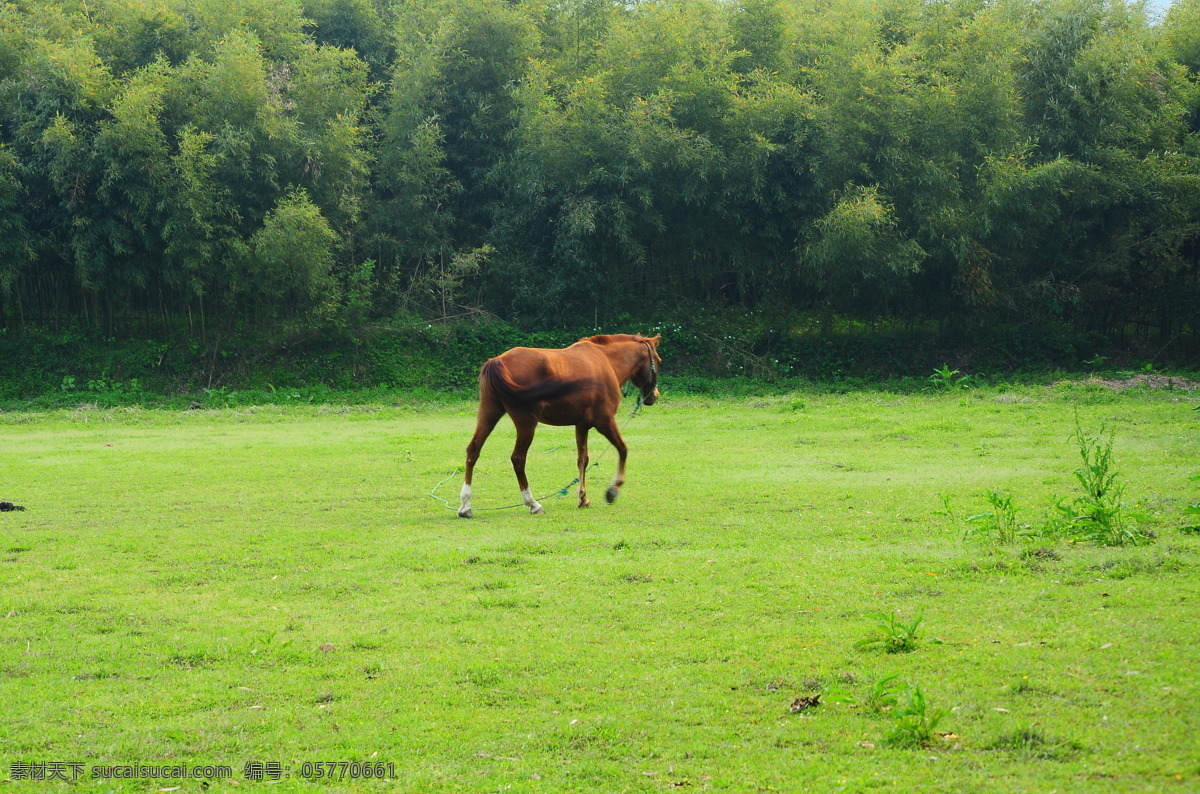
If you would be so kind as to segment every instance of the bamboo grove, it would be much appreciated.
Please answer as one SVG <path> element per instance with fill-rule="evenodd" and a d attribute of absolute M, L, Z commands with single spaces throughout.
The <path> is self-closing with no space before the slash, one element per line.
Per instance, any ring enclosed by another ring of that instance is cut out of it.
<path fill-rule="evenodd" d="M 83 325 L 111 332 L 292 334 L 301 329 L 348 329 L 402 312 L 445 316 L 473 306 L 528 324 L 544 326 L 686 303 L 962 323 L 1059 322 L 1099 333 L 1194 338 L 1200 323 L 1200 0 L 1179 0 L 1162 19 L 1121 0 L 659 0 L 18 0 L 0 5 L 0 325 L 13 330 Z"/>

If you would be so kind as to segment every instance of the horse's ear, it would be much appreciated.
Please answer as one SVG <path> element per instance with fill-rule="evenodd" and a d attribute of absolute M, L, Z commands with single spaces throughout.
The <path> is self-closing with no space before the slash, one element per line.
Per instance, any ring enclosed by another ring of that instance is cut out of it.
<path fill-rule="evenodd" d="M 656 346 L 660 342 L 662 337 L 661 333 L 653 337 L 649 340 L 652 344 Z"/>

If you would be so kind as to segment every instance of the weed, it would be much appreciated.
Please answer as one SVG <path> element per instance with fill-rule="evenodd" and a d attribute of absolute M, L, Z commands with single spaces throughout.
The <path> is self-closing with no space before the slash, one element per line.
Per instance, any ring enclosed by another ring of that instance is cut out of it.
<path fill-rule="evenodd" d="M 1112 559 L 1099 564 L 1089 566 L 1089 569 L 1102 573 L 1107 578 L 1119 580 L 1124 580 L 1136 575 L 1164 572 L 1168 573 L 1177 572 L 1186 568 L 1186 564 L 1177 557 L 1157 555 L 1149 559 Z"/>
<path fill-rule="evenodd" d="M 995 490 L 986 491 L 984 495 L 993 509 L 973 515 L 965 519 L 968 523 L 976 525 L 965 533 L 964 537 L 985 540 L 999 544 L 1009 544 L 1015 542 L 1018 536 L 1018 525 L 1011 495 L 1006 496 Z"/>
<path fill-rule="evenodd" d="M 209 667 L 220 660 L 212 654 L 202 650 L 192 651 L 193 652 L 179 653 L 175 654 L 168 658 L 168 663 L 188 670 Z"/>
<path fill-rule="evenodd" d="M 880 614 L 871 616 L 878 625 L 878 633 L 855 644 L 854 648 L 861 649 L 880 647 L 887 653 L 892 654 L 912 652 L 919 647 L 918 629 L 925 616 L 920 615 L 910 623 L 903 623 L 894 612 L 890 615 Z"/>
<path fill-rule="evenodd" d="M 940 368 L 936 368 L 928 380 L 937 391 L 949 391 L 965 388 L 969 383 L 970 375 L 961 374 L 959 370 L 951 370 L 947 364 L 943 364 Z"/>
<path fill-rule="evenodd" d="M 1065 760 L 1083 748 L 1078 743 L 1050 738 L 1034 725 L 1030 725 L 999 737 L 985 747 L 990 750 L 1000 750 L 1013 752 L 1025 758 L 1043 760 Z"/>
<path fill-rule="evenodd" d="M 1027 675 L 1019 679 L 1015 680 L 1008 685 L 1008 689 L 1011 694 L 1025 694 L 1037 691 L 1033 685 L 1029 683 Z"/>
<path fill-rule="evenodd" d="M 96 670 L 90 670 L 78 673 L 72 677 L 72 680 L 79 681 L 89 681 L 104 680 L 114 678 L 119 678 L 118 674 L 107 669 L 103 668 Z"/>
<path fill-rule="evenodd" d="M 904 689 L 903 685 L 896 682 L 897 674 L 888 675 L 874 681 L 864 697 L 860 700 L 849 686 L 859 681 L 853 673 L 843 672 L 838 679 L 841 685 L 821 688 L 819 681 L 804 682 L 808 689 L 823 689 L 822 695 L 827 703 L 836 703 L 862 707 L 865 712 L 872 715 L 877 715 L 886 713 L 896 706 L 900 694 Z M 779 689 L 784 682 L 783 679 L 777 679 L 766 688 L 772 691 Z M 813 683 L 817 686 L 807 686 Z"/>
<path fill-rule="evenodd" d="M 937 726 L 950 711 L 946 709 L 938 710 L 930 708 L 926 699 L 918 686 L 909 687 L 907 702 L 891 711 L 894 722 L 893 728 L 884 738 L 885 743 L 895 747 L 910 748 L 928 746 L 932 742 Z"/>
<path fill-rule="evenodd" d="M 1152 536 L 1127 519 L 1123 497 L 1127 485 L 1119 481 L 1114 466 L 1112 449 L 1115 433 L 1109 433 L 1107 443 L 1103 439 L 1105 426 L 1093 437 L 1085 433 L 1076 416 L 1076 429 L 1072 438 L 1077 442 L 1083 465 L 1073 473 L 1085 493 L 1073 500 L 1061 499 L 1056 504 L 1059 520 L 1058 527 L 1079 539 L 1106 546 L 1138 545 L 1149 542 Z"/>
<path fill-rule="evenodd" d="M 1200 501 L 1190 505 L 1184 509 L 1184 513 L 1200 521 Z M 1200 534 L 1200 523 L 1184 525 L 1179 531 L 1190 534 Z"/>
<path fill-rule="evenodd" d="M 475 667 L 466 671 L 465 676 L 459 679 L 458 683 L 463 686 L 468 684 L 480 687 L 494 687 L 501 683 L 503 679 L 500 673 L 491 669 L 479 667 Z"/>
<path fill-rule="evenodd" d="M 871 714 L 881 714 L 889 711 L 897 705 L 900 694 L 903 690 L 902 686 L 896 682 L 897 674 L 893 674 L 876 680 L 863 703 L 864 708 Z"/>

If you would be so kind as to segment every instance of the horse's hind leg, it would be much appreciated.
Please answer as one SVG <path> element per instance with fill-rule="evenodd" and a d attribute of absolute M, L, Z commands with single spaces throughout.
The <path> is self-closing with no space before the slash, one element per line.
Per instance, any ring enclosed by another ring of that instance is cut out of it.
<path fill-rule="evenodd" d="M 627 454 L 627 447 L 620 434 L 614 418 L 610 417 L 595 428 L 610 441 L 617 450 L 618 454 L 618 470 L 612 484 L 606 491 L 606 501 L 611 504 L 618 498 L 620 488 L 625 482 L 625 470 Z"/>
<path fill-rule="evenodd" d="M 511 459 L 521 492 L 523 503 L 529 508 L 530 512 L 535 514 L 544 512 L 542 505 L 535 500 L 531 493 L 525 471 L 525 464 L 528 450 L 532 442 L 537 424 L 537 419 L 531 416 L 522 416 L 514 414 L 510 414 L 516 428 L 516 441 Z"/>
<path fill-rule="evenodd" d="M 482 395 L 477 416 L 477 424 L 475 432 L 467 447 L 464 484 L 460 496 L 460 507 L 457 514 L 461 517 L 468 518 L 473 516 L 471 504 L 473 469 L 477 461 L 481 450 L 486 440 L 505 411 L 498 401 L 486 395 Z"/>
<path fill-rule="evenodd" d="M 579 476 L 579 508 L 587 507 L 591 504 L 586 495 L 586 472 L 589 460 L 588 456 L 587 441 L 589 430 L 588 425 L 577 425 L 576 430 L 576 437 L 578 454 L 577 461 Z"/>

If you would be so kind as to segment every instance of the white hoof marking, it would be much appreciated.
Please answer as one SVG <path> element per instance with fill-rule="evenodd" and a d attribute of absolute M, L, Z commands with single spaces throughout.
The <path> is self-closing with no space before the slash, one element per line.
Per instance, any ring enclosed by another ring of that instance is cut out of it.
<path fill-rule="evenodd" d="M 470 485 L 464 484 L 460 493 L 460 507 L 458 511 L 459 516 L 465 518 L 469 518 L 473 516 L 470 499 L 472 493 Z"/>
<path fill-rule="evenodd" d="M 521 491 L 522 501 L 529 509 L 532 514 L 536 514 L 544 512 L 543 507 L 534 498 L 528 488 Z"/>

